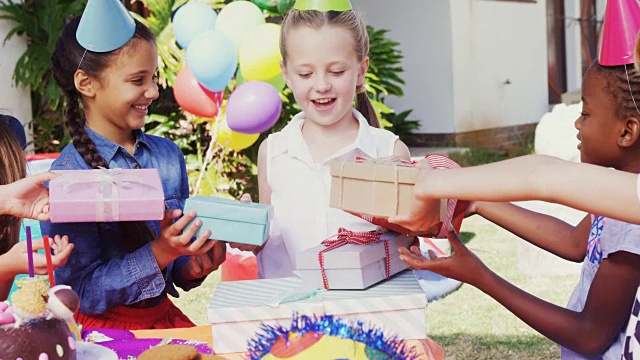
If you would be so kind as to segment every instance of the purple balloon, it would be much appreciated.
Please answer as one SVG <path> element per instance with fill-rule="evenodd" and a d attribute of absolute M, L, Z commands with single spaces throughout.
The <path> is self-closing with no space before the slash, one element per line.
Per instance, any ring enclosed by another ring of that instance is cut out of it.
<path fill-rule="evenodd" d="M 257 134 L 269 130 L 279 119 L 282 109 L 282 103 L 279 92 L 270 84 L 260 81 L 249 81 L 239 86 L 230 96 L 226 108 L 226 114 L 228 127 L 235 132 L 247 134 Z"/>

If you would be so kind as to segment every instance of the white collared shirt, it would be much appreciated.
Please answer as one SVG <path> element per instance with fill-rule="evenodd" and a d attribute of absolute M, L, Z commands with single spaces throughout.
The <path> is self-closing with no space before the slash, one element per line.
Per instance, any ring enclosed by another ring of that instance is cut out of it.
<path fill-rule="evenodd" d="M 354 231 L 367 231 L 374 230 L 376 226 L 341 210 L 329 207 L 330 187 L 331 182 L 330 165 L 332 160 L 352 160 L 357 157 L 374 158 L 392 156 L 398 136 L 386 130 L 371 127 L 363 116 L 354 109 L 353 114 L 359 123 L 359 130 L 355 142 L 338 151 L 325 161 L 318 163 L 314 161 L 301 132 L 305 120 L 304 113 L 298 113 L 281 132 L 270 135 L 267 140 L 267 181 L 271 189 L 271 203 L 274 208 L 274 220 L 269 240 L 264 248 L 258 255 L 259 274 L 261 278 L 273 278 L 293 276 L 296 254 L 319 244 L 325 239 L 337 233 L 339 226 Z"/>

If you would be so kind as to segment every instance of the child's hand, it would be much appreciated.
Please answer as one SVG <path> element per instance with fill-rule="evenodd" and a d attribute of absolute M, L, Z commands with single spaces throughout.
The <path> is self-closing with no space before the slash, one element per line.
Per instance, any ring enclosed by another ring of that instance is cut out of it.
<path fill-rule="evenodd" d="M 243 251 L 248 251 L 253 252 L 255 256 L 256 255 L 263 249 L 266 243 L 262 245 L 254 245 L 239 243 L 229 242 L 231 243 L 228 243 L 231 248 L 237 249 Z"/>
<path fill-rule="evenodd" d="M 23 241 L 16 244 L 4 255 L 7 260 L 7 264 L 6 268 L 10 276 L 14 276 L 20 274 L 26 274 L 29 272 L 27 243 Z M 66 263 L 74 245 L 69 243 L 67 236 L 60 237 L 58 234 L 53 239 L 49 239 L 50 245 L 53 250 L 53 255 L 51 256 L 52 266 L 55 269 Z M 40 275 L 47 275 L 47 267 L 46 256 L 37 252 L 39 250 L 44 249 L 44 244 L 43 240 L 34 240 L 32 244 L 34 268 L 34 273 Z"/>
<path fill-rule="evenodd" d="M 438 257 L 434 251 L 430 250 L 428 252 L 430 259 L 425 258 L 418 247 L 412 245 L 411 250 L 404 248 L 399 249 L 401 259 L 415 269 L 422 270 L 430 270 L 443 276 L 458 280 L 475 286 L 477 282 L 488 270 L 481 260 L 466 247 L 452 228 L 448 228 L 447 237 L 452 247 L 453 255 L 445 257 Z"/>
<path fill-rule="evenodd" d="M 388 221 L 399 225 L 413 231 L 428 231 L 431 235 L 435 235 L 439 231 L 440 215 L 440 199 L 429 198 L 425 196 L 424 187 L 428 186 L 429 174 L 436 170 L 432 169 L 428 161 L 424 160 L 418 164 L 420 171 L 414 187 L 409 214 L 398 215 L 389 217 Z"/>
<path fill-rule="evenodd" d="M 185 229 L 187 225 L 196 215 L 195 211 L 191 210 L 181 217 L 182 210 L 168 210 L 160 224 L 161 229 L 160 236 L 150 243 L 160 269 L 163 269 L 180 256 L 187 255 L 202 255 L 214 247 L 214 241 L 207 241 L 211 235 L 211 231 L 207 229 L 198 236 L 195 241 L 191 242 L 191 240 L 203 223 L 200 219 L 196 219 L 189 227 Z M 180 216 L 178 220 L 172 223 L 172 221 Z"/>
<path fill-rule="evenodd" d="M 212 248 L 204 254 L 191 256 L 190 261 L 186 263 L 183 269 L 185 277 L 189 280 L 194 280 L 202 278 L 219 268 L 226 258 L 226 246 L 224 242 L 214 240 Z"/>
<path fill-rule="evenodd" d="M 0 214 L 7 214 L 22 218 L 29 218 L 44 221 L 49 221 L 49 194 L 48 190 L 42 183 L 49 181 L 58 176 L 51 172 L 47 172 L 38 175 L 30 176 L 7 185 L 0 186 Z"/>
<path fill-rule="evenodd" d="M 229 242 L 231 243 L 228 243 L 231 248 L 238 249 L 242 251 L 248 251 L 252 252 L 256 254 L 265 246 L 263 245 L 259 246 L 255 245 L 248 245 L 248 244 Z M 245 202 L 252 202 L 252 199 L 250 194 L 245 193 L 240 197 L 240 201 Z"/>

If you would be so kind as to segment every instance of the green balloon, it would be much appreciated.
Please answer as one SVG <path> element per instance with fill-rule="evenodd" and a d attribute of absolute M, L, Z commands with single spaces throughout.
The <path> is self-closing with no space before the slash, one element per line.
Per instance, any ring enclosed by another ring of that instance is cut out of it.
<path fill-rule="evenodd" d="M 288 12 L 292 8 L 295 3 L 295 0 L 252 0 L 253 3 L 263 10 L 265 10 L 274 13 L 284 14 Z"/>
<path fill-rule="evenodd" d="M 267 80 L 263 81 L 270 84 L 279 92 L 281 92 L 285 87 L 286 83 L 281 73 L 274 77 Z M 242 75 L 241 71 L 239 69 L 236 73 L 236 88 L 246 82 L 246 81 Z"/>
<path fill-rule="evenodd" d="M 266 82 L 274 86 L 278 92 L 281 92 L 285 87 L 286 83 L 282 75 L 283 74 L 279 74 L 274 77 L 265 81 Z"/>
<path fill-rule="evenodd" d="M 277 12 L 279 0 L 252 0 L 253 3 L 263 10 L 266 10 L 272 12 Z"/>
<path fill-rule="evenodd" d="M 289 12 L 293 7 L 295 3 L 295 0 L 280 0 L 278 4 L 278 12 L 281 14 L 285 14 Z"/>

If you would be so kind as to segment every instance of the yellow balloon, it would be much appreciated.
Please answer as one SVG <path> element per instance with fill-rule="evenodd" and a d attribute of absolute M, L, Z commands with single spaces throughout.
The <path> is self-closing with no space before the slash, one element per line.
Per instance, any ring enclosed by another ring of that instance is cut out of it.
<path fill-rule="evenodd" d="M 217 138 L 216 142 L 222 146 L 233 150 L 238 151 L 248 148 L 256 142 L 260 134 L 244 134 L 232 131 L 227 124 L 226 117 L 222 116 L 218 121 L 219 122 L 213 126 L 217 126 Z"/>
<path fill-rule="evenodd" d="M 240 49 L 247 36 L 257 27 L 265 23 L 265 17 L 260 8 L 250 1 L 234 1 L 225 6 L 218 15 L 215 26 L 215 30 L 224 33 L 234 44 L 236 49 Z"/>
<path fill-rule="evenodd" d="M 246 81 L 256 80 L 259 81 L 266 81 L 275 77 L 281 73 L 280 63 L 282 58 L 279 48 L 281 26 L 277 24 L 268 23 L 259 26 L 249 33 L 239 50 L 239 63 L 242 74 Z"/>

